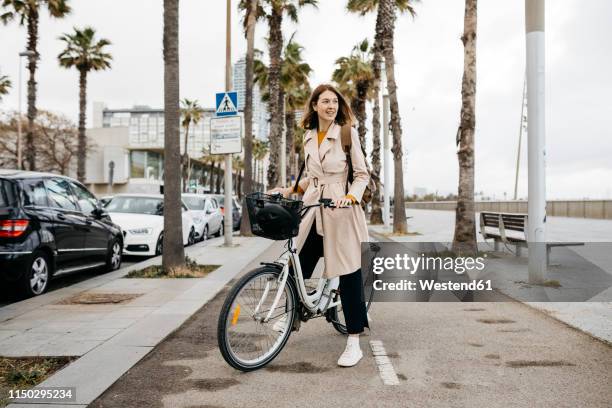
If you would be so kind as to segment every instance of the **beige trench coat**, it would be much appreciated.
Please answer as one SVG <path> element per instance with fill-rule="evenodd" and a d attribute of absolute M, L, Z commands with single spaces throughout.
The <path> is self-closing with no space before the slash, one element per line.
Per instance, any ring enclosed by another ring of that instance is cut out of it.
<path fill-rule="evenodd" d="M 361 254 L 360 243 L 368 241 L 368 232 L 365 215 L 360 205 L 356 204 L 348 208 L 331 209 L 315 207 L 309 210 L 301 222 L 298 235 L 295 242 L 300 252 L 310 231 L 313 222 L 315 222 L 317 233 L 323 236 L 324 258 L 324 276 L 330 278 L 352 273 L 361 267 Z M 303 199 L 304 205 L 317 204 L 320 198 L 340 199 L 344 197 L 348 170 L 346 156 L 341 143 L 341 125 L 333 123 L 319 147 L 316 129 L 307 131 L 304 137 L 304 146 L 306 169 L 299 185 L 304 192 Z M 355 180 L 349 187 L 349 192 L 360 202 L 365 189 L 369 181 L 369 176 L 357 131 L 352 127 L 351 132 L 352 141 L 351 158 Z"/>

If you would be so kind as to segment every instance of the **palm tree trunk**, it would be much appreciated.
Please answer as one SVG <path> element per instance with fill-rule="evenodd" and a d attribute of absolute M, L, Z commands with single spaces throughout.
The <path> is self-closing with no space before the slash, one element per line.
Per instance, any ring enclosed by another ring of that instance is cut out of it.
<path fill-rule="evenodd" d="M 361 145 L 365 147 L 365 137 L 367 132 L 366 123 L 367 118 L 366 107 L 366 103 L 368 88 L 368 84 L 364 81 L 358 81 L 356 85 L 356 97 L 354 101 L 354 111 L 357 117 L 358 123 L 358 132 L 360 140 Z"/>
<path fill-rule="evenodd" d="M 81 183 L 85 183 L 87 141 L 86 138 L 86 98 L 87 76 L 87 71 L 83 70 L 79 70 L 79 112 L 78 135 L 77 160 L 77 178 Z"/>
<path fill-rule="evenodd" d="M 254 83 L 253 76 L 254 54 L 254 39 L 255 35 L 257 0 L 249 0 L 246 19 L 247 23 L 246 28 L 247 50 L 245 72 L 245 85 L 246 85 L 244 114 L 245 120 L 245 134 L 244 145 L 245 149 L 244 158 L 244 190 L 245 196 L 253 192 L 253 173 L 252 169 L 253 147 L 252 121 L 253 113 L 253 91 Z M 252 236 L 248 217 L 243 217 L 240 226 L 240 234 L 243 236 Z M 246 201 L 242 200 L 242 205 L 246 210 Z"/>
<path fill-rule="evenodd" d="M 459 177 L 458 194 L 453 245 L 453 251 L 474 253 L 477 249 L 476 242 L 474 201 L 474 138 L 476 117 L 475 112 L 476 84 L 476 39 L 477 17 L 477 0 L 465 0 L 464 34 L 461 39 L 464 46 L 464 72 L 462 82 L 462 104 L 459 129 L 458 130 L 458 147 Z"/>
<path fill-rule="evenodd" d="M 164 164 L 164 216 L 163 249 L 162 264 L 167 273 L 185 263 L 182 232 L 182 210 L 180 200 L 180 184 L 181 180 L 180 129 L 179 84 L 179 51 L 178 47 L 179 11 L 179 0 L 164 0 L 164 14 L 163 18 L 164 24 L 163 44 L 164 64 L 164 120 L 165 124 L 164 141 L 165 145 Z"/>
<path fill-rule="evenodd" d="M 292 167 L 294 156 L 293 152 L 294 150 L 294 145 L 293 145 L 295 134 L 295 111 L 290 109 L 285 113 L 286 141 L 286 174 L 288 179 L 291 180 L 291 177 L 293 166 Z"/>
<path fill-rule="evenodd" d="M 215 192 L 216 194 L 220 194 L 221 192 L 221 184 L 222 176 L 221 165 L 221 161 L 218 161 L 216 181 Z"/>
<path fill-rule="evenodd" d="M 282 28 L 282 8 L 277 6 L 273 6 L 271 14 L 268 18 L 269 28 L 269 48 L 270 62 L 268 75 L 269 89 L 269 94 L 270 132 L 269 136 L 270 144 L 270 157 L 267 176 L 268 180 L 268 186 L 271 188 L 277 186 L 279 182 L 280 149 L 283 126 L 282 105 L 280 99 L 281 88 L 280 83 L 281 56 L 283 41 Z"/>
<path fill-rule="evenodd" d="M 380 156 L 381 148 L 380 97 L 381 70 L 382 58 L 382 43 L 381 36 L 382 32 L 381 17 L 381 13 L 377 13 L 376 24 L 376 33 L 373 51 L 372 65 L 374 77 L 373 84 L 372 84 L 375 97 L 373 107 L 372 129 L 373 137 L 372 164 L 372 171 L 371 176 L 376 186 L 376 191 L 373 195 L 371 205 L 370 224 L 379 225 L 383 223 L 382 211 L 380 198 L 381 186 L 380 182 L 381 162 Z M 390 189 L 390 184 L 385 187 Z"/>
<path fill-rule="evenodd" d="M 393 144 L 392 151 L 394 158 L 394 214 L 393 233 L 403 234 L 407 232 L 407 227 L 405 210 L 403 180 L 402 141 L 402 135 L 397 94 L 397 85 L 395 80 L 394 65 L 394 33 L 395 13 L 396 5 L 395 0 L 380 0 L 379 9 L 381 15 L 383 33 L 382 40 L 389 96 L 391 116 L 391 127 L 393 138 Z"/>
<path fill-rule="evenodd" d="M 214 189 L 215 162 L 215 160 L 211 158 L 210 177 L 209 181 L 210 185 L 210 192 L 213 193 Z"/>
<path fill-rule="evenodd" d="M 378 56 L 378 70 L 378 79 L 374 79 L 374 90 L 375 96 L 372 114 L 373 114 L 372 123 L 373 139 L 372 162 L 372 169 L 371 176 L 376 186 L 376 190 L 372 197 L 371 206 L 370 223 L 376 225 L 383 224 L 382 211 L 380 199 L 380 175 L 381 167 L 380 152 L 381 148 L 380 131 L 380 101 L 379 103 L 380 83 L 380 56 Z"/>
<path fill-rule="evenodd" d="M 182 158 L 181 163 L 182 161 L 182 166 L 183 192 L 187 192 L 187 187 L 189 180 L 189 166 L 190 164 L 188 152 L 188 146 L 189 124 L 185 128 L 184 152 Z"/>
<path fill-rule="evenodd" d="M 38 33 L 39 18 L 38 7 L 30 7 L 30 11 L 27 17 L 27 26 L 28 34 L 27 49 L 35 54 L 28 58 L 28 62 L 29 78 L 27 86 L 28 92 L 27 98 L 28 102 L 27 116 L 28 120 L 28 127 L 25 140 L 25 157 L 28 164 L 28 169 L 32 171 L 36 171 L 36 147 L 34 141 L 34 123 L 37 113 L 36 103 L 37 93 L 37 84 L 35 78 L 37 66 L 37 62 L 39 55 L 37 51 Z"/>

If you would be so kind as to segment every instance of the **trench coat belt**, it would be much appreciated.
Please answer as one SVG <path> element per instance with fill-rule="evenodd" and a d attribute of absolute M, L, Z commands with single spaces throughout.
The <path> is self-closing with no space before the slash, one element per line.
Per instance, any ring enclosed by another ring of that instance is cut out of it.
<path fill-rule="evenodd" d="M 347 175 L 343 173 L 335 173 L 337 174 L 326 175 L 322 177 L 317 177 L 311 176 L 313 183 L 314 187 L 318 189 L 322 186 L 329 184 L 338 183 L 345 183 Z"/>

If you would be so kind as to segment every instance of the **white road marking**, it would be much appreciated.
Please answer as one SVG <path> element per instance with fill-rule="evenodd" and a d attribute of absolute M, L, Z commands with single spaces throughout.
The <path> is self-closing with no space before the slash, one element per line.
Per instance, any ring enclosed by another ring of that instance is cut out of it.
<path fill-rule="evenodd" d="M 384 347 L 383 342 L 379 340 L 371 340 L 369 343 L 374 356 L 375 360 L 379 373 L 384 385 L 399 385 L 399 380 Z"/>

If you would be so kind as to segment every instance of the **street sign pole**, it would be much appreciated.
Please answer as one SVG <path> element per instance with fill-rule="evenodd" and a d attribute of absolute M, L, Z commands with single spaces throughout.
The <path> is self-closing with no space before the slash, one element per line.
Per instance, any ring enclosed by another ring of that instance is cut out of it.
<path fill-rule="evenodd" d="M 233 220 L 232 181 L 232 157 L 231 153 L 225 154 L 225 195 L 224 218 L 224 242 L 226 246 L 232 246 L 233 229 Z M 231 0 L 226 0 L 226 53 L 225 76 L 225 91 L 228 92 L 231 90 L 231 8 Z"/>

